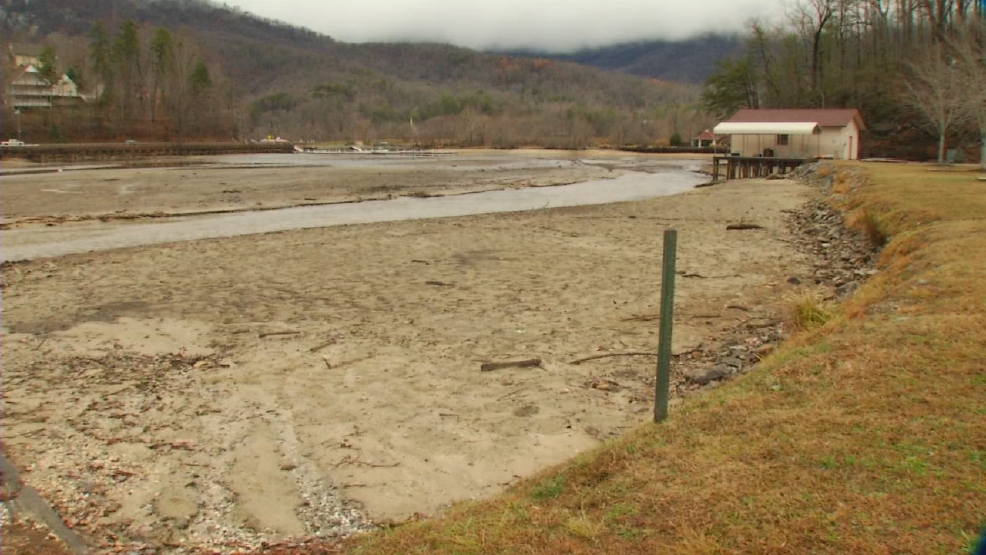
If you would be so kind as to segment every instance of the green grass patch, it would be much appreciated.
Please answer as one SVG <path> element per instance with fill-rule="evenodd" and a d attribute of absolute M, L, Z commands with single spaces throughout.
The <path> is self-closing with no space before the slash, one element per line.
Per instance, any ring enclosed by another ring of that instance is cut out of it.
<path fill-rule="evenodd" d="M 564 476 L 554 476 L 545 479 L 537 486 L 533 489 L 531 496 L 533 500 L 540 501 L 557 498 L 565 492 L 565 483 L 566 481 Z"/>

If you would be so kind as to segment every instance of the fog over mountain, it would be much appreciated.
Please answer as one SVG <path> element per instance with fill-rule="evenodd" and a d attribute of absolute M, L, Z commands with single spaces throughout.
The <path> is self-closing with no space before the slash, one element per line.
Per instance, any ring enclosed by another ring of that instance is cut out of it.
<path fill-rule="evenodd" d="M 294 0 L 290 2 L 273 2 L 269 0 L 224 0 L 226 4 L 266 17 L 305 27 L 347 42 L 442 42 L 478 49 L 530 49 L 561 52 L 650 39 L 684 39 L 702 33 L 740 30 L 750 18 L 777 18 L 784 12 L 784 0 L 695 0 L 691 2 L 676 2 L 641 0 L 569 0 L 563 3 L 552 0 L 498 0 L 492 3 L 458 0 L 362 0 L 347 2 L 316 0 Z"/>

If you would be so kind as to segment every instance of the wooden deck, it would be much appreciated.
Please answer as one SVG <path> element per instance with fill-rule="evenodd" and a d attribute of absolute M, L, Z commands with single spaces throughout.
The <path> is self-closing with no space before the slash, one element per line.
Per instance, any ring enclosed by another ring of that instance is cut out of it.
<path fill-rule="evenodd" d="M 807 161 L 803 159 L 764 157 L 715 156 L 713 160 L 713 175 L 716 180 L 722 178 L 726 180 L 753 178 L 761 178 L 776 174 L 785 174 Z"/>

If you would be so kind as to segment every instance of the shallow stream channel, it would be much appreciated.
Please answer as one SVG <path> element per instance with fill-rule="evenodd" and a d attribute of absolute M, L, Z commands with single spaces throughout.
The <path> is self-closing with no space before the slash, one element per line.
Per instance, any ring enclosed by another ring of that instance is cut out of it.
<path fill-rule="evenodd" d="M 74 228 L 69 238 L 59 235 L 45 236 L 35 229 L 12 229 L 3 231 L 0 258 L 3 262 L 57 257 L 71 254 L 176 242 L 345 225 L 452 217 L 633 201 L 678 194 L 708 181 L 708 176 L 699 173 L 701 162 L 694 160 L 659 160 L 638 169 L 628 168 L 614 172 L 611 179 L 595 179 L 566 185 L 520 188 L 421 198 L 404 196 L 391 199 L 212 214 L 145 220 L 140 223 L 100 223 Z M 589 165 L 605 162 L 585 159 L 579 162 Z M 379 163 L 388 164 L 389 160 L 381 159 Z"/>

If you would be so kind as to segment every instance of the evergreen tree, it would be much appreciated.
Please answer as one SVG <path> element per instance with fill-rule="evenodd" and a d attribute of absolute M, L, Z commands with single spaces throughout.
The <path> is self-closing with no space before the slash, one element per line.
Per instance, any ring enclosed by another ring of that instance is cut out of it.
<path fill-rule="evenodd" d="M 151 122 L 156 121 L 158 96 L 162 83 L 173 70 L 174 60 L 174 42 L 170 31 L 164 28 L 158 28 L 150 44 L 153 69 L 153 81 L 151 101 Z"/>
<path fill-rule="evenodd" d="M 45 45 L 42 50 L 39 56 L 40 63 L 38 68 L 40 75 L 53 84 L 58 79 L 57 70 L 57 53 L 54 47 L 50 45 Z"/>
<path fill-rule="evenodd" d="M 112 78 L 112 69 L 110 57 L 110 37 L 103 22 L 99 21 L 93 27 L 89 34 L 90 44 L 90 60 L 93 73 L 103 82 L 100 83 L 103 88 L 103 94 L 107 93 L 111 90 Z"/>

